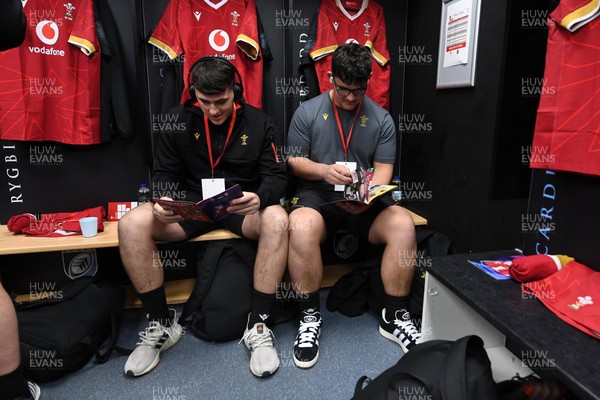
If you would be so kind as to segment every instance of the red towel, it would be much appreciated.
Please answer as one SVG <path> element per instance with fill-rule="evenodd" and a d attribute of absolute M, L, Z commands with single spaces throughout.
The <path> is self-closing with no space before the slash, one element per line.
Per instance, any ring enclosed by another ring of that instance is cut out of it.
<path fill-rule="evenodd" d="M 11 217 L 7 224 L 8 230 L 15 233 L 22 233 L 31 236 L 63 236 L 68 235 L 81 234 L 81 229 L 79 223 L 79 219 L 86 217 L 98 217 L 98 232 L 104 231 L 103 220 L 106 215 L 104 207 L 96 207 L 74 212 L 53 213 L 41 214 L 39 221 L 33 214 L 22 214 Z"/>

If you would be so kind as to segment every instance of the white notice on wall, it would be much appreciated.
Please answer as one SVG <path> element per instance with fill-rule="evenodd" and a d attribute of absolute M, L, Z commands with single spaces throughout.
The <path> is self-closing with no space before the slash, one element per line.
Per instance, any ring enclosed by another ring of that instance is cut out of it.
<path fill-rule="evenodd" d="M 445 68 L 457 65 L 468 63 L 468 59 L 472 14 L 471 4 L 473 0 L 457 0 L 448 6 L 447 13 L 447 21 L 445 35 L 444 58 L 443 67 Z"/>

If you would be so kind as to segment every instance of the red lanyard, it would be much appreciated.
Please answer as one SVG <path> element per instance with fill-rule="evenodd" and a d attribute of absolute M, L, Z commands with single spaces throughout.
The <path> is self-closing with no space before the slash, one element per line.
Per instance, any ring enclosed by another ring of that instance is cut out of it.
<path fill-rule="evenodd" d="M 352 135 L 355 122 L 358 115 L 360 111 L 362 104 L 362 100 L 359 104 L 356 111 L 348 137 L 346 139 L 345 137 L 337 108 L 334 102 L 332 96 L 331 99 L 335 117 L 338 128 L 338 130 L 343 147 L 344 151 L 344 161 L 347 161 L 347 155 L 348 149 Z"/>
<path fill-rule="evenodd" d="M 204 124 L 206 135 L 206 139 L 211 167 L 212 175 L 214 178 L 214 170 L 219 163 L 226 149 L 233 130 L 236 118 L 236 110 L 237 108 L 234 102 L 232 117 L 226 138 L 225 144 L 222 152 L 215 162 L 213 160 L 213 156 L 208 118 L 205 114 L 204 117 Z"/>

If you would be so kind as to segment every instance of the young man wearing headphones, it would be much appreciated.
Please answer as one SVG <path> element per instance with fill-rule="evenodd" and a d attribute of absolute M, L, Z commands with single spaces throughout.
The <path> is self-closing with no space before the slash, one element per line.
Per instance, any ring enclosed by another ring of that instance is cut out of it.
<path fill-rule="evenodd" d="M 382 197 L 370 205 L 345 202 L 330 203 L 342 199 L 344 187 L 352 182 L 351 170 L 375 168 L 372 184 L 389 184 L 393 174 L 396 152 L 396 137 L 394 123 L 389 113 L 365 95 L 371 72 L 371 56 L 368 48 L 358 44 L 346 44 L 337 48 L 332 57 L 332 69 L 329 74 L 333 89 L 304 103 L 296 110 L 290 125 L 286 147 L 298 152 L 289 156 L 290 171 L 300 178 L 289 219 L 290 230 L 288 264 L 293 286 L 306 294 L 294 348 L 294 361 L 299 368 L 309 368 L 315 364 L 319 355 L 319 339 L 322 321 L 320 312 L 319 291 L 323 274 L 320 246 L 328 233 L 342 227 L 371 243 L 385 245 L 381 268 L 381 272 L 386 298 L 385 307 L 380 318 L 379 331 L 385 337 L 397 343 L 406 351 L 420 341 L 420 335 L 413 322 L 409 310 L 408 297 L 413 276 L 416 252 L 415 230 L 413 220 L 405 209 L 396 205 L 390 197 Z"/>
<path fill-rule="evenodd" d="M 169 130 L 159 132 L 154 165 L 153 186 L 168 189 L 173 193 L 168 198 L 196 201 L 209 197 L 239 183 L 244 195 L 229 202 L 228 217 L 215 223 L 186 220 L 157 204 L 146 203 L 128 212 L 119 222 L 119 238 L 121 259 L 148 315 L 149 325 L 140 335 L 140 340 L 125 364 L 124 371 L 129 376 L 140 376 L 150 371 L 158 364 L 161 352 L 172 346 L 180 339 L 182 332 L 174 311 L 168 309 L 164 288 L 164 274 L 155 241 L 175 242 L 187 240 L 219 228 L 225 228 L 245 238 L 259 240 L 254 275 L 254 291 L 252 308 L 243 340 L 251 353 L 249 370 L 258 377 L 268 376 L 277 370 L 279 361 L 272 339 L 272 333 L 265 323 L 274 304 L 277 284 L 281 281 L 286 264 L 288 242 L 286 213 L 279 203 L 285 189 L 287 178 L 284 164 L 279 161 L 276 151 L 279 141 L 273 120 L 264 113 L 244 103 L 242 82 L 238 72 L 230 62 L 221 57 L 202 57 L 192 65 L 188 79 L 192 99 L 172 110 L 169 119 L 175 122 Z"/>

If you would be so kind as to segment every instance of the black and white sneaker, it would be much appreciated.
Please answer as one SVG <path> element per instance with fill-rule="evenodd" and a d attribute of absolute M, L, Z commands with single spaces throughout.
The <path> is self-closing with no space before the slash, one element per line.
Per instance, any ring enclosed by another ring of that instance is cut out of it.
<path fill-rule="evenodd" d="M 171 347 L 179 341 L 183 333 L 183 327 L 177 323 L 177 318 L 175 310 L 169 310 L 173 317 L 170 326 L 163 326 L 157 321 L 149 321 L 149 326 L 143 331 L 139 332 L 140 340 L 137 342 L 135 350 L 129 356 L 124 368 L 124 373 L 129 376 L 134 377 L 143 375 L 154 369 L 160 361 L 160 353 L 165 350 Z"/>
<path fill-rule="evenodd" d="M 293 358 L 296 365 L 300 368 L 309 368 L 315 365 L 319 356 L 319 338 L 321 331 L 321 313 L 313 308 L 302 311 L 298 332 L 294 344 Z"/>
<path fill-rule="evenodd" d="M 379 331 L 381 335 L 399 344 L 405 352 L 408 352 L 412 347 L 421 342 L 421 335 L 412 320 L 410 313 L 406 310 L 397 310 L 393 321 L 386 321 L 386 311 L 385 307 L 382 311 L 382 320 L 379 327 Z"/>

